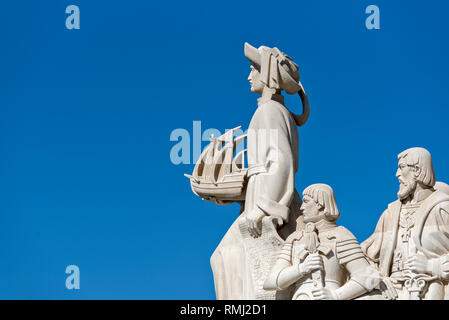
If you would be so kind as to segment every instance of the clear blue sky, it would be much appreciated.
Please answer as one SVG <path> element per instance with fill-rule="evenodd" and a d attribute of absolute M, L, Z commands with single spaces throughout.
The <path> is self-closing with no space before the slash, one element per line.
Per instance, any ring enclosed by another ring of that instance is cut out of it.
<path fill-rule="evenodd" d="M 255 109 L 257 96 L 250 92 L 247 80 L 249 65 L 243 54 L 243 44 L 277 46 L 299 63 L 303 83 L 310 97 L 311 113 L 309 122 L 300 129 L 300 163 L 296 186 L 300 192 L 311 183 L 324 182 L 334 187 L 342 217 L 340 221 L 362 241 L 370 235 L 382 211 L 397 196 L 396 155 L 406 147 L 425 146 L 433 155 L 437 179 L 449 182 L 449 156 L 448 139 L 449 105 L 448 82 L 449 70 L 448 1 L 287 1 L 117 1 L 10 1 L 2 3 L 0 13 L 1 46 L 0 65 L 0 299 L 215 299 L 209 257 L 239 212 L 237 205 L 219 207 L 194 196 L 183 173 L 191 173 L 192 165 L 173 165 L 170 160 L 170 150 L 176 144 L 169 139 L 172 129 L 183 128 L 192 132 L 192 121 L 202 121 L 202 127 L 222 130 L 240 125 L 246 128 Z M 71 292 L 65 288 L 65 267 L 71 264 L 79 265 L 81 272 L 81 290 Z M 81 30 L 65 29 L 65 7 L 71 4 L 79 5 L 81 12 Z M 380 7 L 381 30 L 366 30 L 365 9 L 371 3 Z M 286 104 L 298 109 L 298 97 L 289 97 Z"/>

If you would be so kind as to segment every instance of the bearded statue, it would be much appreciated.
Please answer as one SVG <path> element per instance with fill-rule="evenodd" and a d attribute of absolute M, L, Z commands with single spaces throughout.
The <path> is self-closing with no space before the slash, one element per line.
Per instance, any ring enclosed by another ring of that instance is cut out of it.
<path fill-rule="evenodd" d="M 389 299 L 411 300 L 428 299 L 449 299 L 448 283 L 449 279 L 449 197 L 447 184 L 436 181 L 430 152 L 423 148 L 410 148 L 398 154 L 398 168 L 396 173 L 399 183 L 398 199 L 389 205 L 380 218 L 373 235 L 360 245 L 371 263 L 377 266 L 383 278 L 383 292 L 385 297 Z"/>

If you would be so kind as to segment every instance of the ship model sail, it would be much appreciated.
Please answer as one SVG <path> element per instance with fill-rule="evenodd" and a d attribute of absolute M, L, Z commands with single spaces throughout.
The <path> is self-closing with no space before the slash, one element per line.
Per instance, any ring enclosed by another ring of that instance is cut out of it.
<path fill-rule="evenodd" d="M 239 126 L 226 132 L 221 136 L 217 138 L 211 135 L 209 144 L 202 153 L 195 166 L 192 175 L 185 174 L 186 177 L 190 179 L 192 191 L 197 195 L 206 200 L 217 202 L 237 202 L 244 201 L 247 176 L 247 169 L 245 166 L 245 160 L 247 149 L 244 149 L 236 153 L 237 147 L 240 143 L 244 142 L 247 136 L 246 134 L 234 138 L 234 133 L 242 127 Z"/>

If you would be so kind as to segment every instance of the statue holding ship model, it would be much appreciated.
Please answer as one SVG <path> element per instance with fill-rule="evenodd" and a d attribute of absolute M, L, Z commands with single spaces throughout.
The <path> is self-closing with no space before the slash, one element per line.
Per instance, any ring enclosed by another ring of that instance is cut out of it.
<path fill-rule="evenodd" d="M 298 132 L 297 127 L 305 124 L 309 116 L 309 104 L 307 96 L 299 80 L 298 65 L 288 56 L 278 49 L 262 46 L 257 49 L 245 42 L 244 52 L 251 65 L 251 71 L 248 78 L 251 85 L 251 91 L 261 95 L 257 102 L 258 106 L 253 116 L 246 135 L 234 137 L 235 128 L 217 138 L 211 137 L 211 143 L 202 153 L 191 176 L 187 175 L 190 179 L 193 192 L 202 198 L 218 204 L 241 203 L 241 214 L 232 225 L 211 257 L 217 299 L 274 299 L 287 297 L 289 292 L 274 292 L 263 289 L 263 284 L 275 261 L 284 241 L 302 222 L 299 216 L 301 200 L 295 188 L 295 174 L 298 169 Z M 282 91 L 292 94 L 298 93 L 303 105 L 302 115 L 296 115 L 285 107 Z M 247 148 L 234 155 L 237 145 L 246 141 Z M 244 162 L 248 163 L 247 169 Z"/>
<path fill-rule="evenodd" d="M 242 150 L 235 155 L 237 148 L 246 138 L 246 134 L 235 138 L 234 133 L 242 127 L 238 127 L 228 131 L 217 139 L 212 135 L 210 138 L 210 144 L 204 149 L 195 166 L 192 175 L 184 174 L 191 180 L 192 192 L 206 200 L 212 201 L 218 204 L 225 204 L 244 201 L 244 189 L 246 185 L 246 174 L 247 170 L 244 165 L 246 149 Z"/>
<path fill-rule="evenodd" d="M 295 174 L 298 169 L 298 127 L 305 124 L 309 116 L 309 101 L 299 80 L 298 65 L 278 49 L 262 46 L 257 49 L 245 42 L 245 55 L 252 65 L 248 79 L 253 92 L 261 95 L 246 134 L 235 136 L 240 127 L 235 128 L 216 138 L 212 136 L 208 146 L 201 155 L 191 175 L 185 175 L 190 179 L 192 191 L 201 198 L 220 205 L 238 202 L 241 206 L 240 214 L 224 236 L 211 258 L 217 299 L 413 299 L 449 299 L 449 185 L 436 181 L 430 152 L 422 148 L 412 148 L 400 153 L 397 174 L 400 184 L 398 200 L 389 205 L 380 218 L 373 235 L 360 245 L 350 231 L 336 224 L 339 214 L 332 188 L 324 184 L 314 184 L 303 191 L 304 205 L 295 188 Z M 303 105 L 302 115 L 296 115 L 285 106 L 282 91 L 291 94 L 298 93 Z M 246 150 L 240 147 L 246 144 Z"/>

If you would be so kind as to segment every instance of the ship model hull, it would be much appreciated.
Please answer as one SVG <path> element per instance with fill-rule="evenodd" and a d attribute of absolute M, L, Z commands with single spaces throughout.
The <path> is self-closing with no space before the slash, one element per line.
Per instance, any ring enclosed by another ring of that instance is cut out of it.
<path fill-rule="evenodd" d="M 213 197 L 219 200 L 230 201 L 243 201 L 245 198 L 246 176 L 240 173 L 238 174 L 225 176 L 222 181 L 218 184 L 205 182 L 199 182 L 191 181 L 191 185 L 192 189 L 196 194 L 204 199 L 208 200 L 208 198 Z"/>
<path fill-rule="evenodd" d="M 203 152 L 197 162 L 193 171 L 192 175 L 184 175 L 190 179 L 192 191 L 205 200 L 214 201 L 239 202 L 244 201 L 247 181 L 247 168 L 245 168 L 245 161 L 246 149 L 235 154 L 238 145 L 246 140 L 246 135 L 242 135 L 234 138 L 234 134 L 241 127 L 237 127 L 228 131 L 218 138 L 211 136 L 210 143 Z"/>

